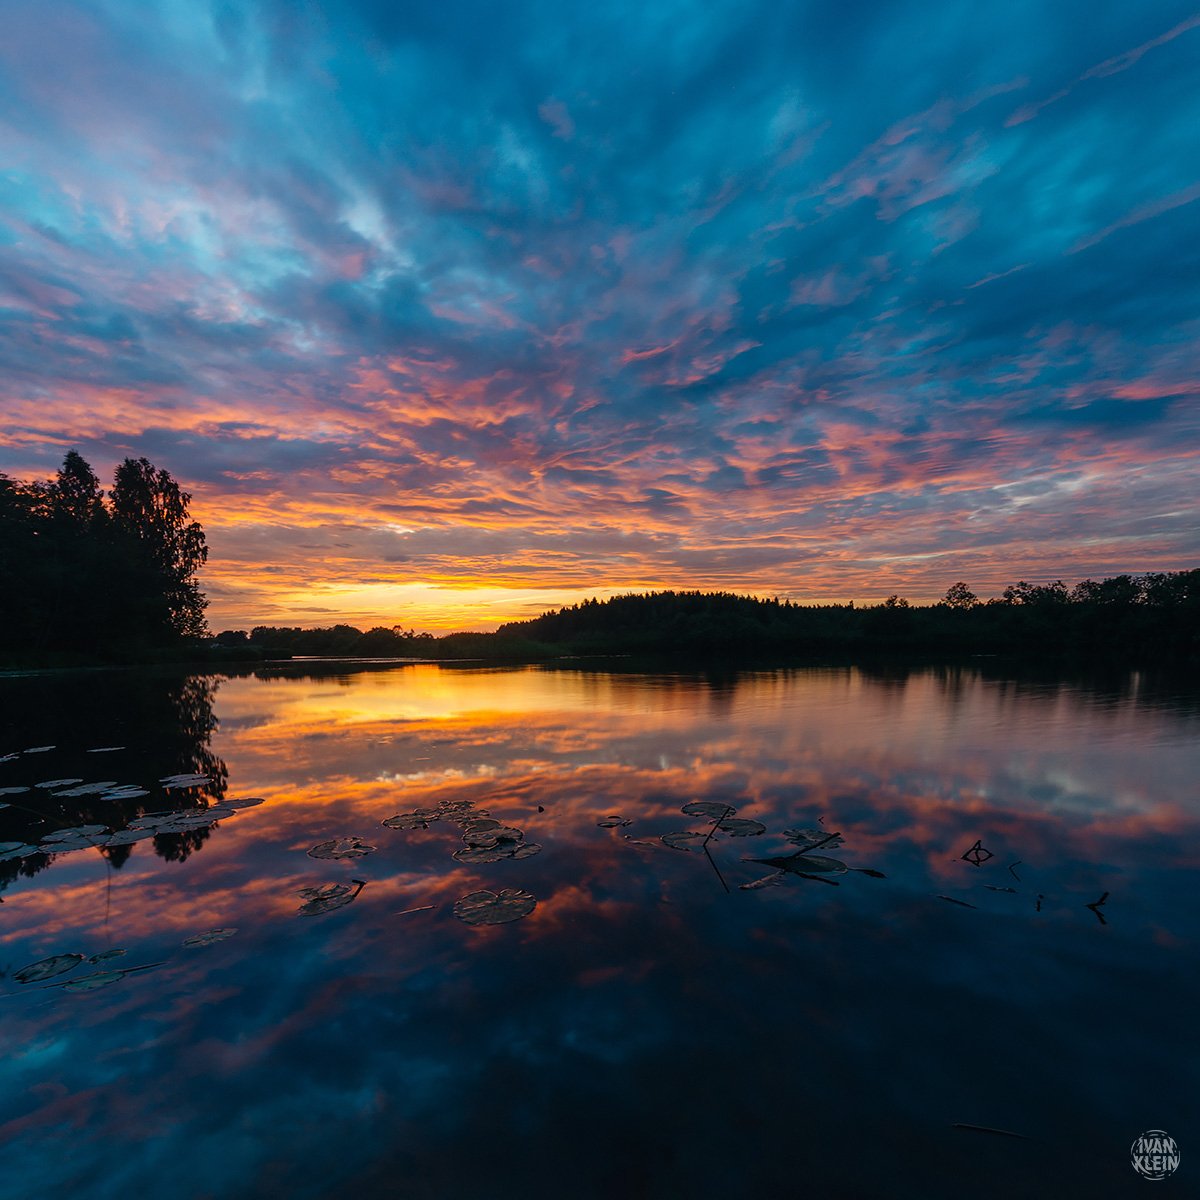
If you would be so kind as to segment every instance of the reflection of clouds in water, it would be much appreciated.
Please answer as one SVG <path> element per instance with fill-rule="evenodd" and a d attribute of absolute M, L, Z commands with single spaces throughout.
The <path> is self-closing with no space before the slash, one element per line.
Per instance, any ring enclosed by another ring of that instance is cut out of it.
<path fill-rule="evenodd" d="M 961 675 L 951 693 L 933 672 L 879 685 L 855 671 L 773 673 L 724 689 L 719 709 L 698 679 L 639 680 L 527 671 L 504 679 L 506 706 L 482 712 L 472 674 L 402 670 L 337 693 L 342 722 L 331 732 L 306 682 L 226 681 L 219 700 L 259 710 L 253 725 L 222 726 L 214 740 L 237 791 L 264 796 L 184 864 L 165 864 L 139 844 L 110 887 L 97 859 L 21 882 L 5 903 L 0 955 L 15 967 L 55 952 L 96 952 L 112 942 L 164 967 L 92 995 L 6 999 L 4 1041 L 51 1048 L 3 1067 L 0 1133 L 21 1135 L 11 1177 L 112 1196 L 139 1177 L 192 1178 L 218 1194 L 352 1190 L 382 1195 L 386 1179 L 421 1179 L 432 1194 L 546 1194 L 547 1179 L 579 1181 L 578 1195 L 602 1195 L 594 1130 L 605 1129 L 604 1155 L 657 1194 L 711 1194 L 712 1172 L 743 1185 L 779 1186 L 776 1148 L 793 1144 L 797 1122 L 830 1153 L 807 1166 L 814 1188 L 889 1191 L 851 1152 L 866 1136 L 893 1169 L 911 1144 L 931 1144 L 944 1165 L 969 1151 L 938 1139 L 950 1119 L 1049 1132 L 1060 1149 L 1155 1100 L 1171 1115 L 1187 1087 L 1187 1063 L 1160 1060 L 1162 1030 L 1185 1029 L 1200 995 L 1178 977 L 1179 956 L 1197 941 L 1196 917 L 1176 900 L 1188 884 L 1197 819 L 1183 804 L 1197 752 L 1175 735 L 1194 715 L 1137 705 L 1121 715 L 1070 690 L 1029 690 L 1027 711 L 1010 686 Z M 421 830 L 382 827 L 397 812 L 468 803 L 544 846 L 527 862 L 456 863 L 463 830 L 442 819 Z M 791 853 L 787 828 L 840 830 L 839 860 L 886 871 L 886 881 L 841 874 L 837 889 L 793 878 L 774 888 L 739 892 L 765 868 L 742 860 Z M 725 805 L 768 827 L 752 844 L 718 834 L 710 846 L 733 889 L 727 897 L 702 857 L 652 844 L 664 832 L 708 825 L 679 811 L 694 802 Z M 452 918 L 454 902 L 476 891 L 527 890 L 537 907 L 511 926 L 468 928 Z M 297 918 L 301 889 L 368 880 L 347 909 Z M 456 716 L 388 717 L 386 698 L 428 686 Z M 697 1157 L 694 1114 L 708 1106 L 741 1131 L 742 1154 L 708 1140 Z M 352 836 L 377 848 L 350 862 L 309 860 L 305 852 L 319 842 Z M 502 1172 L 461 1152 L 483 1136 L 512 1149 Z M 231 941 L 181 951 L 184 937 L 236 926 Z M 959 857 L 979 837 L 997 856 L 977 871 Z M 980 1076 L 963 1069 L 958 1048 L 969 1043 L 988 1066 Z M 1081 907 L 1111 889 L 1104 929 Z M 975 1190 L 1012 1185 L 1011 1160 Z M 1122 730 L 1124 758 L 1104 752 L 1115 720 Z M 1124 1054 L 1116 1065 L 1095 1050 L 1119 1035 Z M 977 912 L 938 902 L 938 892 L 970 900 Z M 611 812 L 633 820 L 630 827 L 596 827 Z M 1072 1161 L 1076 1185 L 1095 1168 Z M 128 1130 L 150 1138 L 135 1153 Z M 1004 868 L 1022 858 L 1020 884 Z"/>

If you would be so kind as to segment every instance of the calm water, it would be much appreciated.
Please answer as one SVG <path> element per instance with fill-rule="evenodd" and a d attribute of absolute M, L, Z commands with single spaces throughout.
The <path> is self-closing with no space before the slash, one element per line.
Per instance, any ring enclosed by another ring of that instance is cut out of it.
<path fill-rule="evenodd" d="M 1178 1140 L 1183 1164 L 1159 1192 L 1198 1194 L 1197 1064 L 1200 702 L 1132 676 L 1106 689 L 988 679 L 974 672 L 811 670 L 725 676 L 412 666 L 341 673 L 184 678 L 133 672 L 0 678 L 0 790 L 0 843 L 0 1126 L 3 1196 L 744 1197 L 1137 1196 L 1150 1186 L 1130 1168 L 1129 1144 L 1145 1129 L 1164 1129 Z M 529 894 L 504 902 L 510 923 L 471 926 L 454 913 L 461 897 L 506 889 Z M 694 800 L 736 807 L 738 824 L 671 849 L 662 834 L 714 832 L 711 816 L 680 812 Z M 808 877 L 746 860 L 780 858 L 840 833 L 804 857 Z M 160 782 L 183 772 L 204 776 L 201 786 Z"/>

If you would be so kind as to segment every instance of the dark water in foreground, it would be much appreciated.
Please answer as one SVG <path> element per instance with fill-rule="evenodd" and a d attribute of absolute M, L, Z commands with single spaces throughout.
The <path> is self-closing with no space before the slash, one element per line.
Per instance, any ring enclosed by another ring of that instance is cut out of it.
<path fill-rule="evenodd" d="M 1200 703 L 1132 676 L 1112 688 L 989 680 L 962 670 L 873 677 L 853 669 L 758 673 L 738 678 L 410 666 L 322 677 L 234 678 L 102 673 L 0 679 L 0 774 L 0 828 L 0 1193 L 7 1197 L 366 1197 L 1119 1196 L 1200 1194 L 1197 1055 Z M 712 819 L 679 811 L 694 800 L 731 805 L 767 831 L 672 850 L 660 835 L 712 829 Z M 528 892 L 537 907 L 509 924 L 469 925 L 454 914 L 456 901 L 479 890 Z M 1131 1169 L 1130 1142 L 1149 1128 L 1174 1135 L 1183 1160 L 1172 1179 L 1151 1185 Z M 742 859 L 781 857 L 834 832 L 806 874 L 747 889 L 776 871 Z M 428 828 L 388 829 L 382 820 L 425 810 Z M 355 858 L 312 858 L 311 847 L 354 852 L 353 837 L 374 849 Z M 209 782 L 166 790 L 160 780 L 191 771 Z"/>

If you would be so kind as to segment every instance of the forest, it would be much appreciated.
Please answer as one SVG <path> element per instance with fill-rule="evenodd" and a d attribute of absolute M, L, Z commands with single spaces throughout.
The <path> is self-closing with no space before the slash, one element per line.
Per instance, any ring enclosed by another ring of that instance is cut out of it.
<path fill-rule="evenodd" d="M 494 634 L 462 633 L 436 638 L 395 627 L 361 631 L 345 624 L 326 629 L 262 627 L 218 634 L 217 642 L 235 655 L 239 646 L 247 657 L 332 656 L 516 659 L 605 654 L 825 658 L 881 654 L 930 658 L 985 654 L 1130 664 L 1188 664 L 1200 661 L 1200 569 L 1084 580 L 1070 589 L 1061 581 L 1041 585 L 1019 580 L 996 597 L 980 600 L 965 582 L 955 582 L 935 604 L 915 605 L 894 594 L 877 605 L 832 604 L 812 605 L 721 592 L 663 591 L 622 595 L 603 601 L 594 599 L 500 627 Z"/>

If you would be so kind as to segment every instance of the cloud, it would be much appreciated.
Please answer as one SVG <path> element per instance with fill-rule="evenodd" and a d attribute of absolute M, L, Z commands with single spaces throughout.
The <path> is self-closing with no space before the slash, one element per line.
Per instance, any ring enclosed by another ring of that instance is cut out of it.
<path fill-rule="evenodd" d="M 197 10 L 14 6 L 7 43 L 0 196 L 0 471 L 43 476 L 76 446 L 104 473 L 128 453 L 147 454 L 182 479 L 210 536 L 214 623 L 254 623 L 258 606 L 293 603 L 304 579 L 323 589 L 321 605 L 391 624 L 397 589 L 440 587 L 450 625 L 497 620 L 496 587 L 565 596 L 629 586 L 718 586 L 827 599 L 941 595 L 951 573 L 985 589 L 1018 574 L 1186 567 L 1200 550 L 1189 489 L 1164 497 L 1161 481 L 1183 481 L 1200 450 L 1195 408 L 1197 291 L 1188 164 L 1200 113 L 1181 48 L 1193 18 L 1023 6 L 930 26 L 918 5 L 879 5 L 851 20 L 839 5 L 603 6 L 551 21 L 537 4 L 397 7 L 363 1 L 321 11 L 271 3 Z M 1073 96 L 1013 125 L 1014 95 Z"/>

